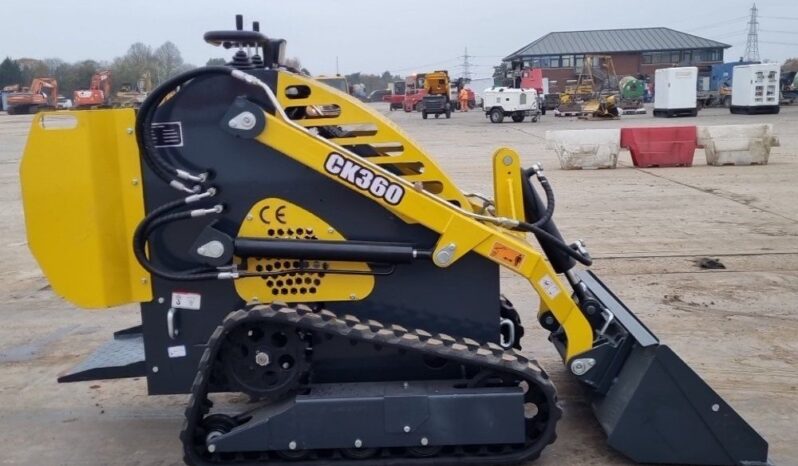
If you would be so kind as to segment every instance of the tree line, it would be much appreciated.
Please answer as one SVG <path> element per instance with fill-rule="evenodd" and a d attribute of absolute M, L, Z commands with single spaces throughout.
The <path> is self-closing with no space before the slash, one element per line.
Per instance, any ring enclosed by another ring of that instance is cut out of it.
<path fill-rule="evenodd" d="M 132 44 L 125 54 L 110 61 L 101 61 L 89 59 L 70 63 L 58 58 L 49 58 L 39 59 L 6 57 L 0 64 L 0 89 L 7 86 L 16 85 L 23 87 L 29 86 L 35 77 L 52 77 L 58 81 L 60 94 L 69 97 L 75 90 L 88 89 L 92 75 L 101 70 L 111 70 L 112 91 L 116 93 L 124 84 L 135 88 L 140 79 L 147 76 L 154 86 L 175 75 L 196 67 L 185 62 L 178 47 L 172 42 L 168 41 L 155 48 L 140 42 Z M 381 74 L 352 73 L 345 75 L 350 85 L 361 84 L 367 92 L 387 88 L 391 82 L 404 79 L 387 71 Z M 307 73 L 297 58 L 289 58 L 287 65 Z M 222 58 L 212 58 L 205 64 L 208 66 L 225 64 L 226 60 Z"/>
<path fill-rule="evenodd" d="M 112 88 L 114 92 L 124 85 L 130 85 L 134 87 L 143 76 L 148 75 L 154 85 L 195 66 L 185 63 L 179 50 L 174 43 L 168 41 L 156 48 L 139 42 L 131 45 L 125 54 L 110 61 L 84 60 L 70 63 L 58 58 L 33 59 L 29 58 L 13 59 L 7 56 L 0 64 L 0 88 L 11 85 L 28 86 L 35 77 L 53 77 L 59 82 L 59 93 L 69 97 L 75 90 L 88 88 L 92 75 L 101 70 L 112 70 Z"/>

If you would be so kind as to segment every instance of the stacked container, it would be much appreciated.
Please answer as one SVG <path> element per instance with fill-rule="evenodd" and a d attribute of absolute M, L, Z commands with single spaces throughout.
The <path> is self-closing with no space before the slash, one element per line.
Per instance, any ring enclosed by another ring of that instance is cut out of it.
<path fill-rule="evenodd" d="M 655 95 L 653 115 L 656 117 L 697 116 L 697 89 L 698 69 L 694 67 L 679 67 L 677 68 L 669 68 L 657 69 L 655 73 L 655 86 L 654 91 Z"/>
<path fill-rule="evenodd" d="M 772 63 L 765 64 L 752 64 L 735 66 L 733 72 L 731 113 L 738 114 L 744 114 L 779 113 L 780 65 Z"/>

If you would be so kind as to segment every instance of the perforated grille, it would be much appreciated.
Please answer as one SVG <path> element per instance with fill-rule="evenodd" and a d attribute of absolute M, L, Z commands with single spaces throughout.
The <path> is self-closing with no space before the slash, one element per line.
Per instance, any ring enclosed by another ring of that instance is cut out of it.
<path fill-rule="evenodd" d="M 284 296 L 299 296 L 316 294 L 323 281 L 325 273 L 321 272 L 298 272 L 292 271 L 300 268 L 321 269 L 329 269 L 329 263 L 322 261 L 308 261 L 254 258 L 249 258 L 247 268 L 259 272 L 286 272 L 275 275 L 261 277 L 270 291 L 271 295 L 275 297 Z M 271 228 L 266 231 L 266 237 L 273 239 L 289 239 L 318 240 L 312 229 L 299 227 L 295 228 L 287 227 L 283 228 Z"/>

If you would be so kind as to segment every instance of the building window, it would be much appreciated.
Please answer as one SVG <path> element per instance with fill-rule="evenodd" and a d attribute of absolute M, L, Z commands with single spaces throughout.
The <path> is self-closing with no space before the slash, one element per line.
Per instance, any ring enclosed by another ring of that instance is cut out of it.
<path fill-rule="evenodd" d="M 543 57 L 542 61 L 542 67 L 547 68 L 559 68 L 560 66 L 560 57 L 558 56 L 550 56 L 548 57 Z"/>
<path fill-rule="evenodd" d="M 717 62 L 722 61 L 722 49 L 709 49 L 705 50 L 697 50 L 693 52 L 694 61 L 699 62 Z"/>
<path fill-rule="evenodd" d="M 583 66 L 584 62 L 584 55 L 576 55 L 574 58 L 574 68 L 581 70 Z"/>
<path fill-rule="evenodd" d="M 650 64 L 652 63 L 653 55 L 652 53 L 643 53 L 642 56 L 642 64 Z"/>
<path fill-rule="evenodd" d="M 689 64 L 693 63 L 693 55 L 692 51 L 683 51 L 682 54 L 682 62 Z"/>
<path fill-rule="evenodd" d="M 565 55 L 561 57 L 561 67 L 565 68 L 569 68 L 573 66 L 573 56 L 569 55 Z"/>

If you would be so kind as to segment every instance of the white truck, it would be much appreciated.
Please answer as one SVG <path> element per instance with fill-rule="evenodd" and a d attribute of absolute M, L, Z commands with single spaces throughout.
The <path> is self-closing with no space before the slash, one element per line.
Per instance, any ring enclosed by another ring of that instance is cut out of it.
<path fill-rule="evenodd" d="M 538 103 L 537 91 L 533 89 L 523 89 L 503 87 L 493 87 L 483 91 L 483 110 L 492 123 L 501 123 L 507 116 L 511 117 L 514 122 L 522 122 L 527 116 L 531 117 L 532 122 L 537 122 L 541 113 Z"/>

